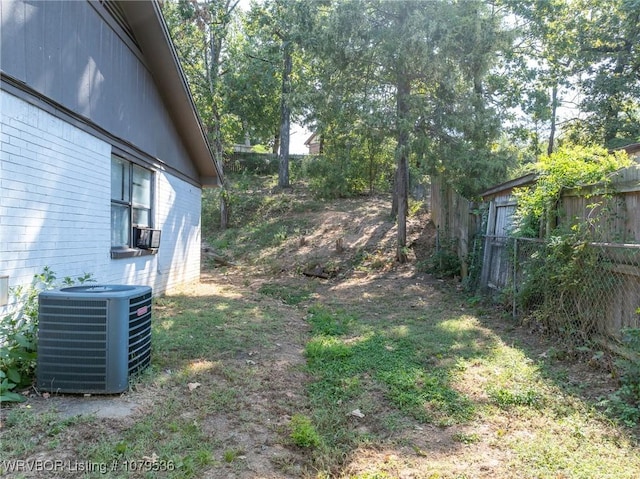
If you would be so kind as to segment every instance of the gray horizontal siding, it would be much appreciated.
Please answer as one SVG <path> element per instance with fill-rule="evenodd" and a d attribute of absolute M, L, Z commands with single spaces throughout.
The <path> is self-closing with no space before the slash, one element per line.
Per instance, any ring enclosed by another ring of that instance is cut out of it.
<path fill-rule="evenodd" d="M 118 27 L 106 22 L 98 12 L 102 7 L 98 4 L 94 6 L 85 1 L 41 1 L 1 0 L 0 5 L 0 54 L 2 70 L 50 99 L 83 116 L 115 136 L 133 144 L 148 154 L 161 160 L 190 178 L 198 181 L 198 175 L 175 128 L 149 71 L 142 61 L 142 55 Z"/>

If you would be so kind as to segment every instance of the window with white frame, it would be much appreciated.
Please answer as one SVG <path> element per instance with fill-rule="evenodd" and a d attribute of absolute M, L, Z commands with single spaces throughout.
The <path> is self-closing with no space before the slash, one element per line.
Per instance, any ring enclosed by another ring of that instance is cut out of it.
<path fill-rule="evenodd" d="M 114 155 L 111 162 L 111 250 L 123 250 L 135 248 L 134 242 L 134 227 L 147 228 L 152 227 L 152 198 L 153 190 L 152 185 L 153 173 L 149 170 L 122 158 Z"/>

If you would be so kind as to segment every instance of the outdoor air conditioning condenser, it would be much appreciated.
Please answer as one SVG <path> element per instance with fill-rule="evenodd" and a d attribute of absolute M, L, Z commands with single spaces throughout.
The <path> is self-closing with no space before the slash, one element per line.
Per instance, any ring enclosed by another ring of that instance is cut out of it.
<path fill-rule="evenodd" d="M 39 296 L 39 317 L 37 379 L 38 388 L 45 391 L 69 393 L 118 393 L 127 389 L 129 376 L 145 368 L 150 363 L 152 290 L 149 286 L 114 285 L 92 285 L 71 287 L 42 292 Z"/>

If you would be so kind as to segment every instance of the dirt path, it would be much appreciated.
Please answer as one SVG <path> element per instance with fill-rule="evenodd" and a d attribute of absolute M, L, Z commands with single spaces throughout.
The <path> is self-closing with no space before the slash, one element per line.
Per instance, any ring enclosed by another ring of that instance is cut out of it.
<path fill-rule="evenodd" d="M 303 368 L 305 360 L 303 354 L 309 325 L 303 320 L 304 313 L 274 299 L 266 298 L 257 291 L 257 282 L 247 284 L 247 278 L 238 271 L 219 272 L 212 270 L 204 272 L 200 287 L 207 289 L 213 287 L 251 303 L 259 304 L 261 308 L 268 308 L 283 319 L 283 328 L 269 329 L 268 335 L 262 338 L 261 345 L 238 353 L 224 362 L 229 371 L 235 371 L 243 375 L 244 380 L 239 381 L 233 373 L 215 377 L 220 388 L 236 389 L 235 401 L 226 408 L 209 415 L 203 425 L 205 433 L 216 438 L 220 446 L 213 454 L 217 457 L 224 457 L 225 451 L 237 451 L 238 459 L 229 462 L 221 461 L 205 472 L 202 477 L 211 479 L 268 478 L 301 477 L 302 465 L 306 462 L 299 452 L 286 447 L 281 440 L 282 434 L 290 420 L 292 412 L 298 409 L 300 403 L 304 404 L 306 377 Z"/>

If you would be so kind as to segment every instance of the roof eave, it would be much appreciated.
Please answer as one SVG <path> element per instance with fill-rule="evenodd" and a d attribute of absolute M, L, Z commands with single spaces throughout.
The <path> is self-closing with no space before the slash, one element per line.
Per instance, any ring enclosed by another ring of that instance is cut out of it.
<path fill-rule="evenodd" d="M 223 178 L 221 167 L 216 162 L 189 88 L 188 84 L 159 5 L 156 0 L 145 1 L 123 1 L 119 2 L 129 21 L 156 84 L 188 152 L 200 176 L 199 180 L 203 186 L 220 186 Z"/>

